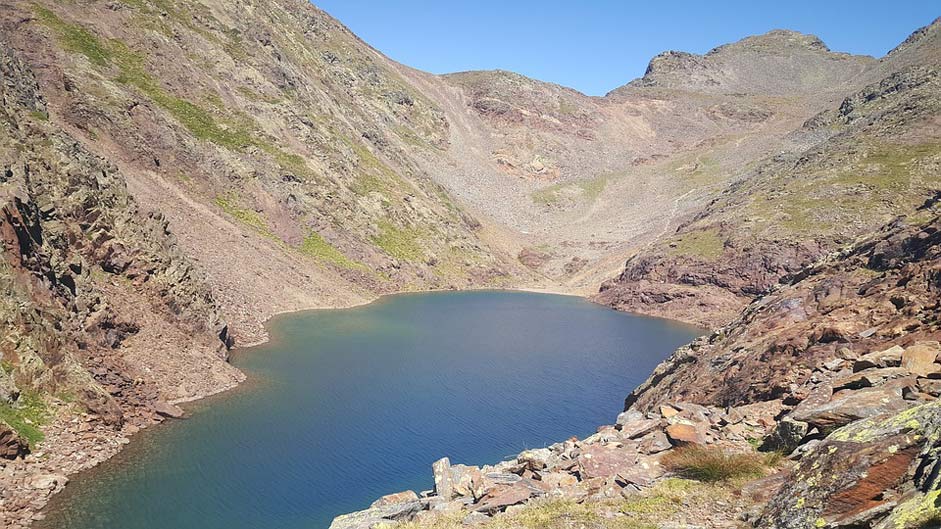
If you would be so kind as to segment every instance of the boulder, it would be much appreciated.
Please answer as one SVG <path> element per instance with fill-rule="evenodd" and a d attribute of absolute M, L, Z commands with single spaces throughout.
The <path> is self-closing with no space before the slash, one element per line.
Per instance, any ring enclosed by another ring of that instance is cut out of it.
<path fill-rule="evenodd" d="M 638 460 L 637 464 L 626 470 L 621 472 L 615 477 L 615 481 L 623 487 L 632 486 L 638 489 L 652 486 L 656 480 L 664 475 L 665 471 L 655 458 L 649 457 L 643 457 Z"/>
<path fill-rule="evenodd" d="M 541 448 L 539 449 L 527 450 L 518 454 L 517 461 L 526 468 L 533 471 L 541 470 L 547 467 L 552 454 L 550 450 L 546 448 Z"/>
<path fill-rule="evenodd" d="M 420 500 L 418 496 L 414 491 L 408 490 L 406 491 L 400 492 L 383 496 L 371 504 L 370 508 L 380 508 L 398 504 L 402 504 Z"/>
<path fill-rule="evenodd" d="M 906 348 L 902 354 L 901 359 L 901 367 L 906 369 L 915 374 L 923 376 L 939 371 L 939 366 L 935 364 L 939 351 L 938 342 L 919 342 L 914 345 Z"/>
<path fill-rule="evenodd" d="M 374 529 L 379 526 L 396 522 L 409 520 L 424 509 L 422 503 L 417 500 L 384 505 L 380 507 L 372 507 L 365 510 L 337 516 L 332 522 L 328 529 Z"/>
<path fill-rule="evenodd" d="M 685 422 L 678 422 L 667 426 L 665 430 L 666 435 L 671 443 L 676 446 L 680 446 L 692 444 L 701 445 L 707 442 L 701 430 L 697 425 Z"/>
<path fill-rule="evenodd" d="M 621 426 L 621 434 L 623 438 L 630 439 L 635 439 L 640 438 L 659 428 L 661 421 L 652 419 L 642 419 L 640 420 L 628 422 Z"/>
<path fill-rule="evenodd" d="M 4 368 L 0 367 L 0 404 L 13 404 L 18 398 L 20 393 L 11 376 L 6 372 Z"/>
<path fill-rule="evenodd" d="M 578 483 L 578 479 L 572 474 L 565 472 L 551 472 L 542 475 L 539 484 L 544 491 L 549 492 L 574 486 Z"/>
<path fill-rule="evenodd" d="M 665 451 L 671 448 L 672 445 L 666 434 L 661 430 L 655 430 L 641 439 L 638 451 L 643 454 L 653 454 Z"/>
<path fill-rule="evenodd" d="M 646 416 L 641 411 L 630 409 L 632 410 L 627 410 L 619 414 L 616 420 L 616 425 L 621 426 L 627 423 L 646 419 Z"/>
<path fill-rule="evenodd" d="M 609 478 L 629 469 L 636 463 L 638 456 L 636 451 L 622 447 L 614 446 L 591 445 L 583 449 L 577 460 L 580 474 L 583 480 L 594 478 Z"/>
<path fill-rule="evenodd" d="M 765 451 L 777 451 L 787 453 L 794 451 L 800 444 L 801 440 L 806 436 L 809 430 L 809 424 L 786 417 L 777 423 L 773 432 L 765 438 L 758 450 Z"/>
<path fill-rule="evenodd" d="M 902 355 L 905 350 L 901 347 L 897 345 L 882 351 L 873 352 L 862 356 L 855 361 L 853 365 L 853 371 L 856 372 L 872 368 L 898 367 L 901 363 Z"/>
<path fill-rule="evenodd" d="M 896 414 L 859 420 L 834 431 L 820 444 L 805 453 L 799 464 L 766 506 L 755 526 L 794 529 L 810 527 L 874 527 L 879 529 L 901 527 L 931 527 L 927 525 L 909 525 L 914 508 L 920 505 L 934 508 L 941 482 L 941 462 L 939 458 L 938 441 L 941 436 L 941 401 L 902 410 Z"/>
<path fill-rule="evenodd" d="M 161 416 L 171 418 L 182 418 L 186 413 L 179 406 L 163 401 L 157 401 L 153 404 L 153 408 L 156 413 Z"/>
<path fill-rule="evenodd" d="M 36 474 L 29 479 L 29 486 L 34 489 L 47 491 L 61 488 L 65 486 L 69 481 L 66 476 L 59 474 Z"/>
<path fill-rule="evenodd" d="M 888 368 L 872 368 L 861 371 L 833 380 L 832 384 L 834 391 L 846 389 L 859 389 L 876 386 L 881 384 L 887 380 L 903 377 L 912 373 L 909 369 L 902 367 L 890 367 Z"/>
<path fill-rule="evenodd" d="M 451 466 L 449 458 L 445 457 L 434 462 L 432 467 L 434 482 L 434 490 L 436 495 L 450 501 L 453 497 L 453 484 L 451 470 Z"/>
<path fill-rule="evenodd" d="M 477 499 L 483 495 L 485 486 L 484 479 L 479 467 L 459 464 L 457 465 L 452 465 L 450 470 L 451 474 L 452 494 L 459 497 L 462 496 Z"/>
<path fill-rule="evenodd" d="M 792 419 L 807 423 L 824 431 L 828 431 L 861 419 L 891 413 L 897 413 L 909 408 L 910 404 L 903 399 L 901 389 L 895 387 L 881 386 L 857 390 L 848 390 L 835 394 L 828 402 L 817 405 L 795 408 L 791 415 Z"/>
<path fill-rule="evenodd" d="M 513 484 L 497 487 L 489 491 L 474 507 L 474 511 L 492 514 L 502 511 L 509 506 L 519 504 L 529 499 L 530 497 L 543 494 L 540 489 L 524 480 Z"/>

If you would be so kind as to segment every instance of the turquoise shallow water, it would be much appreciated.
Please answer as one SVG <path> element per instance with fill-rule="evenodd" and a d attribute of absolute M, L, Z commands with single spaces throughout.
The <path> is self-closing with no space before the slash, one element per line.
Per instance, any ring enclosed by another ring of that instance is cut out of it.
<path fill-rule="evenodd" d="M 400 490 L 432 488 L 430 464 L 442 455 L 469 464 L 492 463 L 526 449 L 592 433 L 597 425 L 613 423 L 626 395 L 671 351 L 701 333 L 698 329 L 668 321 L 621 314 L 576 298 L 541 294 L 493 291 L 392 296 L 356 309 L 302 312 L 275 318 L 268 327 L 273 340 L 262 346 L 237 352 L 233 360 L 251 379 L 235 391 L 190 405 L 188 420 L 170 422 L 140 434 L 124 452 L 97 468 L 77 477 L 52 503 L 41 529 L 324 529 L 336 514 L 366 508 L 375 497 Z"/>

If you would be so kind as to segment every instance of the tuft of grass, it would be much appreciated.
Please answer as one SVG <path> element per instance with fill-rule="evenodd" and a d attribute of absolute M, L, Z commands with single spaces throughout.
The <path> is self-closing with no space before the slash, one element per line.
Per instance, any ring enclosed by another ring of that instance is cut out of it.
<path fill-rule="evenodd" d="M 27 392 L 23 391 L 14 405 L 8 404 L 0 404 L 0 420 L 6 423 L 28 442 L 31 448 L 43 440 L 44 435 L 39 427 L 48 420 L 49 414 L 42 397 L 38 392 Z"/>
<path fill-rule="evenodd" d="M 304 254 L 319 260 L 342 268 L 354 270 L 365 270 L 366 268 L 363 264 L 349 258 L 315 232 L 310 232 L 298 248 Z"/>
<path fill-rule="evenodd" d="M 411 228 L 401 228 L 386 220 L 384 220 L 379 223 L 380 234 L 372 238 L 372 241 L 387 254 L 401 261 L 411 262 L 420 260 L 425 253 L 419 243 L 420 238 L 420 234 L 418 230 Z"/>
<path fill-rule="evenodd" d="M 753 453 L 746 453 L 728 452 L 718 447 L 706 447 L 690 446 L 675 449 L 662 458 L 661 462 L 665 468 L 684 478 L 709 483 L 722 482 L 745 477 L 753 477 L 762 475 L 765 467 L 764 461 L 760 455 Z"/>

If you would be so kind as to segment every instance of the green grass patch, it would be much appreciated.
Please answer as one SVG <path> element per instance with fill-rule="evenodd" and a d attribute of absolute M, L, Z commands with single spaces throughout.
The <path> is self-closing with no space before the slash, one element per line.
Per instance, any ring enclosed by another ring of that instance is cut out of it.
<path fill-rule="evenodd" d="M 578 184 L 582 191 L 583 196 L 592 202 L 598 198 L 607 186 L 608 182 L 607 176 L 600 176 L 589 180 L 581 181 Z"/>
<path fill-rule="evenodd" d="M 367 268 L 363 264 L 350 259 L 315 232 L 310 232 L 298 248 L 302 253 L 316 259 L 342 268 L 354 270 L 364 270 Z"/>
<path fill-rule="evenodd" d="M 675 254 L 699 257 L 708 260 L 714 260 L 719 258 L 723 254 L 725 241 L 716 228 L 709 228 L 711 229 L 692 231 L 680 235 L 671 242 L 670 249 L 671 253 Z"/>
<path fill-rule="evenodd" d="M 35 120 L 38 121 L 45 122 L 49 120 L 49 116 L 47 112 L 37 110 L 29 111 L 29 115 Z"/>
<path fill-rule="evenodd" d="M 27 392 L 23 391 L 15 405 L 0 403 L 0 419 L 11 427 L 21 436 L 29 442 L 30 447 L 34 447 L 45 438 L 40 428 L 48 419 L 49 414 L 41 395 L 36 392 Z"/>
<path fill-rule="evenodd" d="M 49 9 L 35 4 L 34 9 L 40 22 L 54 30 L 58 35 L 61 43 L 65 49 L 83 55 L 93 64 L 100 66 L 106 66 L 113 57 L 113 53 L 107 45 L 103 43 L 93 34 L 81 26 L 65 23 Z"/>
<path fill-rule="evenodd" d="M 706 447 L 690 446 L 676 449 L 667 454 L 661 461 L 664 467 L 684 478 L 709 483 L 728 481 L 739 478 L 756 477 L 762 475 L 766 466 L 763 458 L 759 454 L 749 453 L 729 452 L 717 447 Z"/>
<path fill-rule="evenodd" d="M 564 186 L 559 184 L 555 184 L 537 190 L 532 193 L 531 197 L 534 203 L 546 206 L 554 205 L 560 203 L 562 198 L 561 192 Z"/>
<path fill-rule="evenodd" d="M 573 183 L 555 184 L 534 191 L 531 195 L 533 202 L 537 204 L 548 206 L 559 204 L 565 196 L 570 196 L 579 198 L 593 203 L 602 193 L 607 186 L 610 178 L 606 175 L 602 175 L 591 179 L 578 181 Z"/>
<path fill-rule="evenodd" d="M 265 236 L 274 239 L 278 239 L 269 228 L 265 219 L 262 215 L 252 210 L 240 206 L 236 198 L 231 195 L 216 197 L 214 201 L 217 206 L 234 219 Z"/>
<path fill-rule="evenodd" d="M 421 237 L 419 230 L 411 228 L 402 228 L 395 225 L 388 220 L 384 220 L 379 223 L 380 234 L 372 238 L 372 241 L 387 254 L 401 261 L 412 262 L 421 260 L 425 253 L 419 243 Z"/>

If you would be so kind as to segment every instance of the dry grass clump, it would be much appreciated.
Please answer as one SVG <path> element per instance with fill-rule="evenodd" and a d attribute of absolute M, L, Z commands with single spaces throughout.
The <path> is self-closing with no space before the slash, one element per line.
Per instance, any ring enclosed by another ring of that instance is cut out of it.
<path fill-rule="evenodd" d="M 732 480 L 738 478 L 761 476 L 767 464 L 760 454 L 752 453 L 729 452 L 717 447 L 708 447 L 690 446 L 676 449 L 667 454 L 661 461 L 665 468 L 684 478 L 709 483 Z"/>

